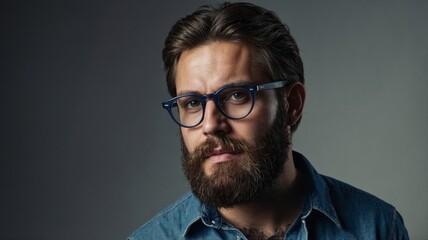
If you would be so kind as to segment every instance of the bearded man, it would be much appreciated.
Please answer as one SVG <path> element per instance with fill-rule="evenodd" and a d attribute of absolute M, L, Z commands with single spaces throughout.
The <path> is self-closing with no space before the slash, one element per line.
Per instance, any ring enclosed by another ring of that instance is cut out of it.
<path fill-rule="evenodd" d="M 205 6 L 174 24 L 166 39 L 163 55 L 169 92 L 173 98 L 162 103 L 181 131 L 183 168 L 192 190 L 132 234 L 128 239 L 317 239 L 409 239 L 402 218 L 394 207 L 371 195 L 337 180 L 318 174 L 306 158 L 291 148 L 292 135 L 300 123 L 305 99 L 303 66 L 298 47 L 288 29 L 272 11 L 247 3 L 226 3 L 217 7 Z"/>

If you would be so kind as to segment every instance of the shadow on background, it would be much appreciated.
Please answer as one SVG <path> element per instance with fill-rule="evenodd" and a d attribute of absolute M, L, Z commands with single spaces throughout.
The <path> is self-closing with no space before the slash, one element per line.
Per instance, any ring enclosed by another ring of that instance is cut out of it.
<path fill-rule="evenodd" d="M 206 2 L 189 0 L 148 3 L 141 1 L 114 1 L 102 2 L 8 1 L 1 4 L 1 50 L 0 175 L 1 184 L 0 239 L 122 239 L 188 189 L 180 167 L 178 130 L 161 107 L 160 102 L 168 98 L 160 55 L 166 34 L 173 23 Z M 252 1 L 276 12 L 289 25 L 301 48 L 306 71 L 308 100 L 302 123 L 296 134 L 294 147 L 306 154 L 320 172 L 343 180 L 372 193 L 395 205 L 402 214 L 412 239 L 426 238 L 428 190 L 427 163 L 428 84 L 426 80 L 428 61 L 427 2 L 417 1 L 345 2 L 304 2 Z"/>

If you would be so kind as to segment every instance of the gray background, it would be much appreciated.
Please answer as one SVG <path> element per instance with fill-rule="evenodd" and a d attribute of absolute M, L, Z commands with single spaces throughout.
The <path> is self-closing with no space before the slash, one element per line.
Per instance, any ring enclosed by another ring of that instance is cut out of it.
<path fill-rule="evenodd" d="M 208 1 L 105 1 L 101 2 L 71 1 L 3 1 L 0 6 L 1 36 L 0 133 L 0 239 L 122 239 L 188 189 L 180 167 L 178 130 L 159 103 L 168 97 L 165 85 L 160 54 L 165 36 L 174 22 Z M 428 47 L 428 1 L 252 1 L 275 11 L 290 27 L 301 48 L 306 72 L 308 98 L 302 123 L 295 136 L 294 148 L 306 154 L 320 172 L 338 178 L 372 193 L 393 204 L 403 214 L 411 239 L 427 239 L 428 165 L 428 107 Z"/>

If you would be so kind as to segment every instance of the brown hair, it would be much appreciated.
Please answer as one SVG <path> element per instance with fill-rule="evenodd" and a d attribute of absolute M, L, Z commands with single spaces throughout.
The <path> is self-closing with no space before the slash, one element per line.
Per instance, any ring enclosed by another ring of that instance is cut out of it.
<path fill-rule="evenodd" d="M 162 52 L 167 81 L 168 90 L 171 96 L 176 96 L 176 88 L 175 83 L 176 67 L 181 54 L 184 51 L 214 41 L 227 41 L 242 42 L 252 44 L 257 50 L 257 57 L 256 61 L 270 78 L 272 81 L 279 80 L 298 81 L 304 84 L 303 64 L 299 54 L 299 49 L 287 26 L 283 24 L 277 15 L 273 12 L 249 3 L 224 3 L 217 7 L 211 6 L 203 6 L 190 15 L 178 21 L 171 29 L 165 41 L 165 46 Z M 284 97 L 285 91 L 277 91 L 278 97 Z M 293 133 L 299 122 L 292 127 Z"/>

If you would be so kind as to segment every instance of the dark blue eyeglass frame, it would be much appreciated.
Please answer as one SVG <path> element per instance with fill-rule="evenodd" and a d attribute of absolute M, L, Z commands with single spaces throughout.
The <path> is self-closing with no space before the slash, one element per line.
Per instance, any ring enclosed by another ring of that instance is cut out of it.
<path fill-rule="evenodd" d="M 214 93 L 203 95 L 191 93 L 187 94 L 180 95 L 166 101 L 162 102 L 162 107 L 167 110 L 169 114 L 175 123 L 182 127 L 187 128 L 193 128 L 199 125 L 204 119 L 205 112 L 206 102 L 211 99 L 213 100 L 217 109 L 225 116 L 230 119 L 237 120 L 242 119 L 246 117 L 251 113 L 254 106 L 255 98 L 255 94 L 257 91 L 273 89 L 281 88 L 287 85 L 289 82 L 284 80 L 272 82 L 256 85 L 245 84 L 239 85 L 226 85 L 219 89 Z M 250 93 L 251 99 L 251 107 L 248 112 L 248 113 L 240 117 L 233 117 L 229 115 L 222 110 L 220 106 L 219 99 L 219 95 L 224 91 L 231 88 L 239 88 L 246 89 Z M 182 97 L 187 97 L 190 96 L 199 100 L 202 106 L 202 115 L 200 121 L 195 124 L 191 125 L 184 125 L 177 119 L 174 116 L 172 108 L 177 106 L 176 100 Z"/>

